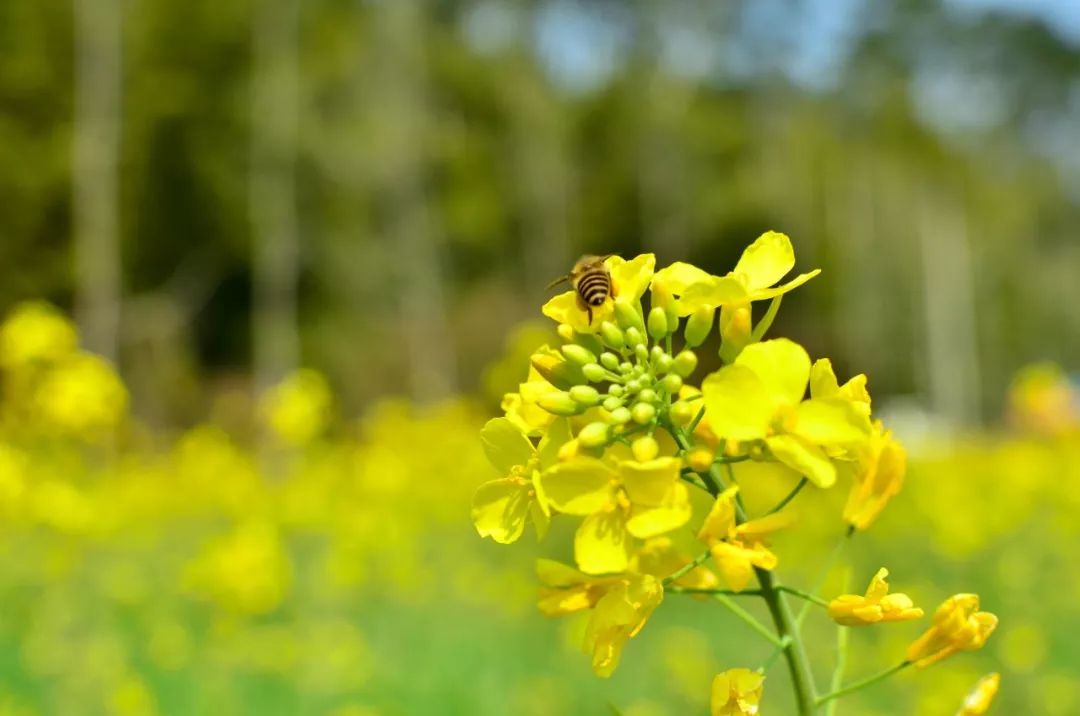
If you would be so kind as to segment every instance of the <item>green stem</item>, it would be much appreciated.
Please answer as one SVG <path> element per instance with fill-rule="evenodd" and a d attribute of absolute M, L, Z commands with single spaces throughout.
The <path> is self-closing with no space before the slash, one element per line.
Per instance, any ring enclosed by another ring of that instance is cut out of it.
<path fill-rule="evenodd" d="M 786 496 L 774 507 L 765 514 L 767 515 L 773 514 L 781 510 L 794 499 L 809 482 L 810 481 L 804 475 L 791 492 Z"/>
<path fill-rule="evenodd" d="M 853 527 L 849 527 L 833 549 L 826 561 L 812 591 L 815 595 L 820 594 L 830 572 L 855 531 Z M 800 630 L 810 609 L 810 602 L 803 605 L 796 618 L 795 627 Z"/>
<path fill-rule="evenodd" d="M 790 635 L 782 638 L 781 641 L 781 645 L 775 648 L 774 649 L 757 670 L 760 673 L 765 673 L 782 653 L 783 654 L 792 640 Z"/>
<path fill-rule="evenodd" d="M 705 413 L 705 408 L 703 405 L 687 427 L 687 433 L 692 435 L 696 429 L 698 425 L 703 418 Z"/>
<path fill-rule="evenodd" d="M 829 602 L 819 596 L 791 587 L 784 585 L 776 585 L 777 591 L 784 592 L 807 601 L 809 603 L 815 604 L 828 609 Z"/>
<path fill-rule="evenodd" d="M 707 485 L 691 470 L 690 472 L 684 471 L 680 474 L 680 478 L 688 483 L 708 492 L 709 490 Z"/>
<path fill-rule="evenodd" d="M 673 573 L 662 579 L 662 584 L 666 587 L 689 573 L 709 559 L 711 555 L 711 551 L 707 550 Z"/>
<path fill-rule="evenodd" d="M 782 295 L 779 295 L 772 299 L 766 313 L 754 328 L 751 334 L 751 342 L 759 342 L 765 333 L 771 326 L 780 306 Z"/>
<path fill-rule="evenodd" d="M 728 595 L 721 593 L 714 593 L 710 596 L 722 604 L 773 645 L 779 647 L 782 642 L 782 637 L 778 636 L 749 612 L 732 600 Z"/>
<path fill-rule="evenodd" d="M 813 678 L 805 648 L 798 634 L 791 611 L 774 581 L 770 571 L 754 567 L 761 588 L 762 596 L 768 607 L 779 637 L 777 644 L 786 642 L 783 652 L 787 662 L 796 700 L 797 712 L 800 716 L 810 716 L 814 713 L 816 696 Z"/>
<path fill-rule="evenodd" d="M 836 661 L 830 685 L 830 692 L 837 692 L 842 687 L 843 673 L 846 667 L 846 658 L 847 654 L 849 629 L 845 627 L 837 626 L 837 650 Z M 824 716 L 836 716 L 837 699 L 828 702 Z M 843 581 L 842 592 L 847 593 L 850 587 L 850 570 L 845 570 L 845 576 Z"/>
<path fill-rule="evenodd" d="M 856 682 L 848 686 L 833 691 L 817 699 L 814 703 L 815 706 L 819 706 L 829 701 L 845 696 L 882 681 L 909 666 L 913 663 L 906 660 L 879 673 Z"/>
<path fill-rule="evenodd" d="M 761 596 L 761 591 L 756 589 L 749 589 L 738 591 L 727 589 L 682 587 L 673 585 L 669 587 L 665 586 L 665 593 L 677 593 L 695 595 L 723 595 L 736 597 L 741 596 Z"/>

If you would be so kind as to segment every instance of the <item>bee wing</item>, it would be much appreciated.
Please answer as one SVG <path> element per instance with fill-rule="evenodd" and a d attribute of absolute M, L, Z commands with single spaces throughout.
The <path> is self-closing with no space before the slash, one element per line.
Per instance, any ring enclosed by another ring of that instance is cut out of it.
<path fill-rule="evenodd" d="M 545 290 L 549 290 L 562 283 L 569 280 L 569 275 L 566 275 L 555 280 L 547 285 Z"/>

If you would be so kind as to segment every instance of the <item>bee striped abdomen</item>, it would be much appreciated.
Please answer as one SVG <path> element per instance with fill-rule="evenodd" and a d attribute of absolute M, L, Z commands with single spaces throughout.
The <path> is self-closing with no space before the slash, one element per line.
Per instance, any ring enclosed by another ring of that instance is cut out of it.
<path fill-rule="evenodd" d="M 586 304 L 593 306 L 600 306 L 611 293 L 611 283 L 610 276 L 606 270 L 598 269 L 587 273 L 577 281 L 577 291 Z"/>

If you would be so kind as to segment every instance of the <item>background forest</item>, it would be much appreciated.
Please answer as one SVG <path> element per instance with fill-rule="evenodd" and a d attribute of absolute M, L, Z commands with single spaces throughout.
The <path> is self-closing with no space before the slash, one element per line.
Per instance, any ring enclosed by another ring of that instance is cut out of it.
<path fill-rule="evenodd" d="M 609 683 L 592 680 L 584 660 L 567 656 L 570 632 L 536 615 L 528 545 L 509 558 L 475 536 L 467 516 L 471 492 L 487 473 L 475 434 L 505 392 L 516 390 L 527 354 L 553 330 L 538 312 L 547 285 L 583 254 L 655 252 L 659 266 L 681 259 L 721 275 L 756 236 L 771 228 L 792 236 L 800 270 L 824 269 L 785 306 L 772 330 L 835 360 L 838 375 L 867 372 L 872 392 L 912 454 L 911 479 L 898 509 L 855 560 L 869 574 L 901 543 L 911 552 L 891 564 L 927 585 L 974 581 L 1003 620 L 999 643 L 954 676 L 906 677 L 852 701 L 850 714 L 950 713 L 979 672 L 1003 671 L 1002 713 L 1073 714 L 1080 708 L 1080 647 L 1063 638 L 1080 628 L 1074 565 L 1080 497 L 1080 408 L 1057 399 L 1080 358 L 1080 5 L 1072 0 L 233 0 L 75 0 L 71 3 L 0 0 L 0 316 L 38 299 L 42 327 L 71 315 L 85 349 L 110 360 L 123 385 L 73 393 L 76 414 L 105 393 L 128 406 L 87 433 L 88 419 L 38 422 L 21 393 L 17 359 L 0 358 L 5 377 L 0 468 L 0 714 L 601 714 L 610 702 L 630 716 L 704 712 L 708 680 L 740 639 L 702 637 L 694 604 L 641 637 L 652 641 Z M 958 522 L 943 503 L 980 479 L 980 523 Z M 1016 371 L 1038 361 L 1050 367 L 1009 393 Z M 863 646 L 871 662 L 886 637 Z M 1040 419 L 1011 421 L 1029 407 Z"/>

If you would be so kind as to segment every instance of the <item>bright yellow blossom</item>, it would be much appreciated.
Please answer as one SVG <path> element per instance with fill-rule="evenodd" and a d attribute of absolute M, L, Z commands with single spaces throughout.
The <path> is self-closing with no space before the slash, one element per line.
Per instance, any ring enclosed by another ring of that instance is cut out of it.
<path fill-rule="evenodd" d="M 535 367 L 530 366 L 527 382 L 519 384 L 518 393 L 508 393 L 504 395 L 501 405 L 506 417 L 523 432 L 531 437 L 539 436 L 552 422 L 555 418 L 553 414 L 540 408 L 538 404 L 540 397 L 558 390 L 546 380 Z"/>
<path fill-rule="evenodd" d="M 12 369 L 39 362 L 53 362 L 74 352 L 78 342 L 77 334 L 72 322 L 50 304 L 38 301 L 22 303 L 12 311 L 0 327 L 0 366 Z"/>
<path fill-rule="evenodd" d="M 731 589 L 738 591 L 745 589 L 753 575 L 753 567 L 769 570 L 776 568 L 778 559 L 762 541 L 766 535 L 790 524 L 790 516 L 782 512 L 736 525 L 735 497 L 739 487 L 732 486 L 719 495 L 699 531 L 698 538 L 708 545 L 718 569 Z"/>
<path fill-rule="evenodd" d="M 980 649 L 996 628 L 998 620 L 993 613 L 979 611 L 979 596 L 974 594 L 958 594 L 949 598 L 939 606 L 934 615 L 932 626 L 908 647 L 906 659 L 921 668 L 931 665 L 961 650 L 970 651 Z"/>
<path fill-rule="evenodd" d="M 708 376 L 702 386 L 710 428 L 720 438 L 736 441 L 763 440 L 776 459 L 804 475 L 819 487 L 829 487 L 836 481 L 836 467 L 829 458 L 830 453 L 859 444 L 871 436 L 869 418 L 854 401 L 838 396 L 803 399 L 811 374 L 810 358 L 802 347 L 788 339 L 774 339 L 749 346 L 741 352 L 735 362 Z"/>
<path fill-rule="evenodd" d="M 710 716 L 753 716 L 759 713 L 759 705 L 763 691 L 764 675 L 746 668 L 733 668 L 716 675 L 712 684 Z"/>
<path fill-rule="evenodd" d="M 873 577 L 864 596 L 847 594 L 838 596 L 829 603 L 828 610 L 829 616 L 839 624 L 847 626 L 859 626 L 894 621 L 903 621 L 920 618 L 925 614 L 922 609 L 914 606 L 913 602 L 905 593 L 890 593 L 887 581 L 888 571 L 884 566 Z"/>
<path fill-rule="evenodd" d="M 542 313 L 560 323 L 569 325 L 578 333 L 589 333 L 596 332 L 603 321 L 612 319 L 615 300 L 626 301 L 635 306 L 649 286 L 653 276 L 655 264 L 655 257 L 652 253 L 640 255 L 628 261 L 618 256 L 609 256 L 605 262 L 611 275 L 612 295 L 600 306 L 592 308 L 592 322 L 589 321 L 588 313 L 576 291 L 570 290 L 551 298 L 542 308 Z"/>
<path fill-rule="evenodd" d="M 539 537 L 544 537 L 550 522 L 550 511 L 536 482 L 536 475 L 556 463 L 558 450 L 570 436 L 564 419 L 557 421 L 535 448 L 520 427 L 506 417 L 489 420 L 481 432 L 482 445 L 490 462 L 504 476 L 482 484 L 474 495 L 472 505 L 472 519 L 479 534 L 502 544 L 512 543 L 520 537 L 527 521 L 531 519 Z"/>
<path fill-rule="evenodd" d="M 869 416 L 871 410 L 871 397 L 866 387 L 867 383 L 867 378 L 865 374 L 859 374 L 851 378 L 845 384 L 840 385 L 834 371 L 831 361 L 827 358 L 821 358 L 814 362 L 811 368 L 809 383 L 811 398 L 839 398 L 852 402 L 855 407 Z"/>
<path fill-rule="evenodd" d="M 110 364 L 98 355 L 78 352 L 66 357 L 48 371 L 37 390 L 36 397 L 37 408 L 46 422 L 66 432 L 86 436 L 116 427 L 126 414 L 128 395 L 126 388 Z"/>
<path fill-rule="evenodd" d="M 661 579 L 673 574 L 690 563 L 691 559 L 678 551 L 669 537 L 656 537 L 646 541 L 633 557 L 631 564 L 631 571 L 649 574 Z M 704 565 L 700 565 L 672 583 L 678 586 L 694 589 L 706 589 L 717 588 L 720 583 L 718 577 Z"/>
<path fill-rule="evenodd" d="M 289 445 L 297 446 L 309 443 L 320 435 L 330 422 L 333 398 L 329 384 L 321 374 L 311 369 L 301 369 L 293 372 L 278 384 L 270 388 L 261 400 L 259 407 L 261 416 L 275 437 Z"/>
<path fill-rule="evenodd" d="M 663 599 L 663 589 L 659 580 L 649 574 L 629 574 L 611 577 L 594 577 L 552 560 L 537 560 L 537 575 L 546 586 L 541 589 L 540 611 L 549 616 L 559 616 L 589 609 L 593 610 L 586 628 L 584 647 L 592 654 L 593 669 L 597 676 L 608 677 L 613 673 L 619 662 L 623 645 L 643 628 L 648 618 Z"/>
<path fill-rule="evenodd" d="M 803 284 L 821 272 L 817 269 L 803 274 L 785 284 L 775 285 L 793 269 L 795 261 L 794 252 L 789 238 L 781 233 L 771 231 L 763 234 L 744 251 L 734 270 L 724 277 L 708 276 L 689 285 L 680 297 L 678 310 L 681 315 L 688 315 L 703 306 L 715 307 L 744 305 L 754 301 L 767 300 L 786 293 Z M 688 280 L 691 276 L 691 272 L 683 272 Z"/>
<path fill-rule="evenodd" d="M 966 697 L 956 716 L 981 716 L 988 711 L 998 691 L 1000 683 L 1000 674 L 995 672 L 982 677 Z"/>
<path fill-rule="evenodd" d="M 561 463 L 541 474 L 538 481 L 551 505 L 560 512 L 585 517 L 575 535 L 575 558 L 579 567 L 588 574 L 616 573 L 627 570 L 630 558 L 630 537 L 648 539 L 681 527 L 691 518 L 691 508 L 686 487 L 679 479 L 681 461 L 674 456 L 645 461 L 621 460 L 614 467 L 596 458 L 577 457 Z"/>
<path fill-rule="evenodd" d="M 852 486 L 843 513 L 844 520 L 858 529 L 865 530 L 871 525 L 887 504 L 902 488 L 906 471 L 906 453 L 902 445 L 878 421 L 873 424 L 873 433 L 870 439 L 857 450 L 853 461 L 841 463 L 841 472 L 850 472 L 852 476 Z"/>

